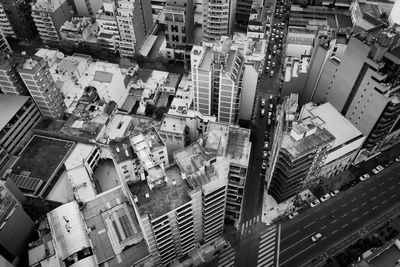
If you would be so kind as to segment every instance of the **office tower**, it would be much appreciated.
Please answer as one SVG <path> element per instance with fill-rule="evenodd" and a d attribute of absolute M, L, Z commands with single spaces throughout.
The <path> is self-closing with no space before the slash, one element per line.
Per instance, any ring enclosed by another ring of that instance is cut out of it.
<path fill-rule="evenodd" d="M 17 266 L 27 248 L 31 235 L 34 224 L 32 220 L 23 209 L 20 201 L 24 201 L 24 197 L 20 198 L 17 190 L 13 184 L 8 181 L 0 181 L 0 199 L 2 204 L 0 211 L 0 263 L 4 264 L 1 258 L 4 258 L 5 261 L 12 266 Z M 9 265 L 1 265 L 4 266 L 11 266 Z"/>
<path fill-rule="evenodd" d="M 367 138 L 363 146 L 368 150 L 374 150 L 385 142 L 385 138 L 398 130 L 398 118 L 400 113 L 399 98 L 397 91 L 399 84 L 398 74 L 400 69 L 399 39 L 400 33 L 393 28 L 374 31 L 369 33 L 361 32 L 351 37 L 346 50 L 341 60 L 333 56 L 326 63 L 319 78 L 316 83 L 314 92 L 312 96 L 312 101 L 317 103 L 324 102 L 329 102 L 357 127 Z"/>
<path fill-rule="evenodd" d="M 42 58 L 35 56 L 25 60 L 25 63 L 18 65 L 18 71 L 30 94 L 44 117 L 48 117 L 56 119 L 61 118 L 66 108 L 63 99 L 61 91 L 56 87 L 53 79 L 49 71 L 49 67 L 46 61 Z"/>
<path fill-rule="evenodd" d="M 22 148 L 25 143 L 31 136 L 30 131 L 42 117 L 41 113 L 29 96 L 8 95 L 4 95 L 0 94 L 0 147 L 2 147 L 6 150 L 8 154 L 13 154 Z"/>
<path fill-rule="evenodd" d="M 33 39 L 35 32 L 31 15 L 31 7 L 29 2 L 22 0 L 0 0 L 0 28 L 7 37 L 22 39 Z"/>
<path fill-rule="evenodd" d="M 177 61 L 183 61 L 187 67 L 190 65 L 190 54 L 191 46 L 188 46 L 190 40 L 193 34 L 194 24 L 194 9 L 193 0 L 179 0 L 181 1 L 168 0 L 165 6 L 164 11 L 164 17 L 166 30 L 165 31 L 166 45 L 166 49 L 168 58 Z"/>
<path fill-rule="evenodd" d="M 282 107 L 276 112 L 279 114 L 277 120 L 280 122 L 278 135 L 276 135 L 272 149 L 272 153 L 269 173 L 266 178 L 268 187 L 268 193 L 279 203 L 283 202 L 313 184 L 315 180 L 318 176 L 325 161 L 327 153 L 336 139 L 329 131 L 322 127 L 323 121 L 318 118 L 307 118 L 296 121 L 293 116 L 284 116 L 293 112 L 293 109 L 297 107 L 293 99 L 287 98 Z"/>
<path fill-rule="evenodd" d="M 223 36 L 231 35 L 233 33 L 235 17 L 236 4 L 236 0 L 203 0 L 202 5 L 203 20 L 204 36 L 205 41 L 213 42 L 219 39 Z"/>
<path fill-rule="evenodd" d="M 45 42 L 49 41 L 53 41 L 57 42 L 61 40 L 60 27 L 68 20 L 72 19 L 73 12 L 67 1 L 68 0 L 38 0 L 32 7 L 32 14 L 33 20 L 39 33 L 40 38 Z"/>
<path fill-rule="evenodd" d="M 14 54 L 10 55 L 2 53 L 4 54 L 0 54 L 0 91 L 5 94 L 22 95 L 30 95 L 24 83 L 17 70 L 17 66 L 25 60 L 23 56 L 19 56 Z"/>
<path fill-rule="evenodd" d="M 194 109 L 202 113 L 202 114 L 215 116 L 219 122 L 224 122 L 232 124 L 238 122 L 239 116 L 239 110 L 242 91 L 243 75 L 243 60 L 240 56 L 239 51 L 231 47 L 232 41 L 228 38 L 223 38 L 220 42 L 212 47 L 204 46 L 194 46 L 191 53 L 191 68 L 194 97 Z"/>
<path fill-rule="evenodd" d="M 78 0 L 71 0 L 71 5 L 73 8 L 77 16 L 83 17 L 87 17 L 92 16 L 103 6 L 103 0 L 84 0 L 86 1 Z"/>
<path fill-rule="evenodd" d="M 237 0 L 236 8 L 235 23 L 238 27 L 245 27 L 248 25 L 250 14 L 252 8 L 253 0 Z"/>

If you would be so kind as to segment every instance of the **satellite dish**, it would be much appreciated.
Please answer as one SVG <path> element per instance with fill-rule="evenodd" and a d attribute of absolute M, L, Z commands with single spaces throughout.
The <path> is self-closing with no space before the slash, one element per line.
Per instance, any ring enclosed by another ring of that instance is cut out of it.
<path fill-rule="evenodd" d="M 58 59 L 63 59 L 65 57 L 63 53 L 62 52 L 58 52 L 57 51 L 56 56 Z"/>

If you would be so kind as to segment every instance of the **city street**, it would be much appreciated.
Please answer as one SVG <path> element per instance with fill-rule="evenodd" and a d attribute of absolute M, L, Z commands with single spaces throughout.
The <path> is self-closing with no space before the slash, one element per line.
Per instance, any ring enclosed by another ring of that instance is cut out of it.
<path fill-rule="evenodd" d="M 326 201 L 313 208 L 307 210 L 291 221 L 284 222 L 281 226 L 280 259 L 280 266 L 299 266 L 303 265 L 314 266 L 323 260 L 320 255 L 325 257 L 334 255 L 334 254 L 386 221 L 400 211 L 399 203 L 400 197 L 400 164 L 396 163 L 390 167 L 349 189 Z M 311 242 L 310 237 L 317 233 L 322 233 L 322 238 L 316 242 Z"/>

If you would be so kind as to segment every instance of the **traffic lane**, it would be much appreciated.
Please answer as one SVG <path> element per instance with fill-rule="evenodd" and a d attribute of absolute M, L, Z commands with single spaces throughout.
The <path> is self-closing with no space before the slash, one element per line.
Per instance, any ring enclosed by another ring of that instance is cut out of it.
<path fill-rule="evenodd" d="M 389 206 L 391 208 L 397 205 L 400 199 L 400 195 L 396 194 L 399 189 L 394 187 L 386 193 L 377 195 L 372 199 L 359 207 L 349 206 L 346 212 L 340 216 L 330 217 L 332 216 L 325 216 L 324 220 L 315 222 L 308 231 L 300 231 L 306 236 L 299 236 L 300 241 L 293 243 L 296 240 L 293 236 L 289 238 L 292 243 L 286 248 L 281 244 L 281 252 L 280 257 L 282 263 L 288 262 L 289 267 L 292 261 L 297 263 L 304 259 L 312 259 L 331 246 L 338 242 L 343 238 L 365 226 L 365 223 L 381 217 L 385 213 Z M 319 232 L 326 237 L 324 242 L 318 241 L 319 246 L 315 249 L 311 249 L 311 246 L 307 245 L 306 239 L 309 238 L 314 234 Z M 351 239 L 349 243 L 353 242 Z"/>
<path fill-rule="evenodd" d="M 248 266 L 257 266 L 257 260 L 258 256 L 260 239 L 259 238 L 265 229 L 266 228 L 261 228 L 263 229 L 256 230 L 256 233 L 251 235 L 250 237 L 242 241 L 241 245 L 240 243 L 240 248 L 235 260 L 235 266 L 237 267 Z"/>
<path fill-rule="evenodd" d="M 341 192 L 333 198 L 326 201 L 313 208 L 310 208 L 304 212 L 303 212 L 297 217 L 290 221 L 288 221 L 282 224 L 282 239 L 287 235 L 289 235 L 296 230 L 298 223 L 306 224 L 317 218 L 315 214 L 319 214 L 320 210 L 328 207 L 332 205 L 338 207 L 342 207 L 345 203 L 354 201 L 352 199 L 362 198 L 366 199 L 376 190 L 382 187 L 387 185 L 392 186 L 396 186 L 396 179 L 393 177 L 400 177 L 400 173 L 397 172 L 400 171 L 400 165 L 398 165 L 396 169 L 386 169 L 382 172 L 377 175 L 371 177 L 367 180 L 345 191 Z M 399 186 L 400 181 L 397 181 L 397 186 Z"/>
<path fill-rule="evenodd" d="M 282 240 L 281 247 L 283 248 L 287 245 L 285 241 L 287 237 L 291 237 L 290 240 L 302 237 L 302 233 L 298 230 L 311 223 L 317 222 L 328 217 L 341 217 L 351 211 L 353 214 L 355 210 L 363 210 L 362 207 L 374 209 L 378 203 L 386 204 L 388 198 L 395 198 L 395 194 L 400 190 L 399 182 L 392 176 L 387 178 L 386 182 L 384 179 L 369 182 L 370 187 L 364 187 L 369 184 L 357 187 L 359 188 L 350 194 L 343 194 L 327 201 L 311 209 L 309 213 L 295 218 L 282 225 L 282 234 L 281 232 Z M 380 190 L 378 195 L 370 197 L 370 194 L 378 190 Z M 332 205 L 332 209 L 328 211 L 325 209 Z M 324 210 L 325 214 L 321 215 L 319 210 Z"/>

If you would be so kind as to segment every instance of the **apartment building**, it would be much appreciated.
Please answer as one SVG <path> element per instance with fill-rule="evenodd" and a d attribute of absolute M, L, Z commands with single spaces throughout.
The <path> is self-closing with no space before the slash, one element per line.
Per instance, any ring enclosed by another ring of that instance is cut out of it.
<path fill-rule="evenodd" d="M 224 122 L 232 124 L 237 123 L 239 118 L 239 110 L 243 87 L 243 60 L 238 50 L 231 47 L 232 41 L 228 38 L 223 38 L 220 43 L 211 47 L 205 45 L 201 46 L 194 46 L 191 53 L 191 68 L 194 97 L 194 109 L 205 115 L 215 116 L 219 122 Z"/>
<path fill-rule="evenodd" d="M 7 153 L 12 155 L 22 149 L 31 136 L 30 131 L 42 117 L 40 112 L 31 98 L 27 96 L 7 95 L 0 94 L 0 147 L 3 147 Z"/>
<path fill-rule="evenodd" d="M 99 27 L 98 35 L 97 36 L 98 40 L 98 44 L 100 44 L 103 49 L 109 50 L 115 53 L 119 50 L 119 42 L 120 38 L 118 26 L 116 16 L 116 12 L 115 1 L 111 0 L 103 0 L 103 8 L 99 9 L 95 16 Z"/>
<path fill-rule="evenodd" d="M 232 34 L 234 28 L 236 9 L 236 0 L 204 0 L 202 3 L 203 20 L 204 36 L 204 40 L 212 43 L 217 40 L 224 36 L 228 36 Z"/>
<path fill-rule="evenodd" d="M 40 37 L 44 42 L 50 41 L 59 42 L 61 39 L 60 28 L 66 21 L 71 19 L 73 14 L 72 8 L 68 4 L 67 0 L 38 0 L 32 7 L 32 16 Z"/>
<path fill-rule="evenodd" d="M 317 81 L 312 97 L 312 101 L 317 103 L 324 102 L 329 102 L 357 127 L 367 138 L 363 146 L 368 150 L 375 150 L 384 143 L 387 135 L 391 135 L 390 142 L 395 142 L 394 137 L 398 129 L 397 122 L 399 115 L 398 95 L 397 91 L 400 85 L 396 74 L 399 67 L 398 61 L 400 57 L 398 42 L 400 33 L 392 28 L 367 32 L 362 32 L 352 36 L 349 42 L 341 60 L 333 56 L 325 64 Z"/>
<path fill-rule="evenodd" d="M 15 55 L 2 54 L 0 57 L 0 91 L 5 94 L 18 95 L 30 95 L 24 83 L 17 70 L 18 65 L 24 62 L 25 58 L 23 56 Z"/>
<path fill-rule="evenodd" d="M 3 53 L 11 53 L 12 51 L 10 46 L 4 34 L 0 28 L 0 52 Z"/>
<path fill-rule="evenodd" d="M 190 51 L 192 46 L 188 45 L 190 41 L 193 34 L 194 26 L 194 11 L 195 7 L 193 1 L 194 0 L 182 0 L 178 1 L 168 0 L 163 10 L 164 14 L 164 21 L 166 29 L 165 31 L 166 45 L 166 50 L 168 58 L 172 60 L 180 62 L 184 62 L 185 66 L 190 66 Z"/>
<path fill-rule="evenodd" d="M 97 41 L 98 25 L 92 23 L 92 18 L 88 17 L 73 17 L 72 19 L 65 22 L 60 28 L 60 33 L 61 39 L 78 43 L 88 42 L 89 43 L 96 43 Z"/>
<path fill-rule="evenodd" d="M 36 56 L 26 59 L 24 63 L 19 65 L 17 69 L 28 90 L 34 101 L 44 117 L 48 117 L 56 119 L 61 118 L 64 113 L 65 106 L 62 93 L 56 86 L 49 70 L 49 66 L 44 59 Z"/>
<path fill-rule="evenodd" d="M 21 203 L 26 199 L 20 197 L 21 193 L 16 189 L 14 185 L 8 181 L 0 181 L 0 198 L 2 201 L 0 212 L 0 263 L 4 266 L 16 266 L 21 263 L 28 244 L 30 242 L 31 232 L 34 226 L 34 223 L 24 210 Z"/>
<path fill-rule="evenodd" d="M 72 0 L 71 2 L 71 6 L 73 7 L 75 12 L 77 16 L 83 17 L 94 16 L 99 9 L 103 6 L 103 0 L 83 0 L 85 1 L 79 0 Z"/>
<path fill-rule="evenodd" d="M 303 120 L 285 122 L 284 129 L 279 137 L 280 145 L 276 151 L 278 155 L 272 155 L 274 161 L 273 168 L 268 189 L 268 193 L 279 203 L 284 201 L 297 194 L 301 191 L 316 184 L 318 179 L 316 179 L 320 173 L 322 165 L 325 162 L 327 153 L 335 141 L 335 137 L 327 130 L 321 126 L 324 122 L 318 118 L 307 118 Z"/>
<path fill-rule="evenodd" d="M 251 11 L 254 0 L 237 0 L 236 6 L 235 23 L 238 27 L 246 27 L 248 24 Z"/>
<path fill-rule="evenodd" d="M 2 0 L 0 3 L 0 28 L 3 32 L 5 36 L 13 38 L 24 39 L 32 39 L 35 33 L 34 24 L 31 15 L 31 7 L 29 3 L 25 1 L 21 0 Z"/>

